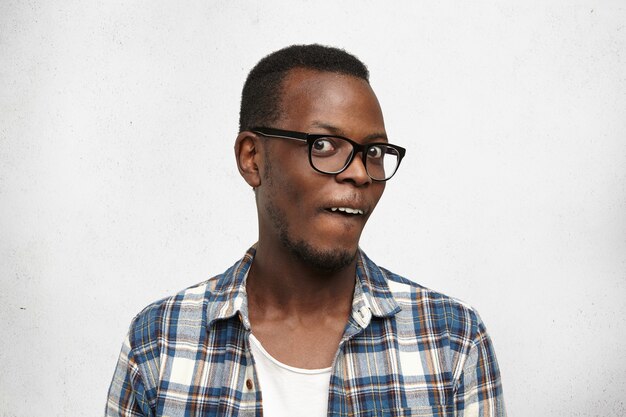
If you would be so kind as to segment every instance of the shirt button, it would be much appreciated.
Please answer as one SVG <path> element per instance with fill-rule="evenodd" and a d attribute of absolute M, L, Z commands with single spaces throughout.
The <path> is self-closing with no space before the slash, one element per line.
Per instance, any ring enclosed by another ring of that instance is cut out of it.
<path fill-rule="evenodd" d="M 246 381 L 246 385 L 247 389 L 251 390 L 253 387 L 253 383 L 251 379 L 247 379 Z"/>

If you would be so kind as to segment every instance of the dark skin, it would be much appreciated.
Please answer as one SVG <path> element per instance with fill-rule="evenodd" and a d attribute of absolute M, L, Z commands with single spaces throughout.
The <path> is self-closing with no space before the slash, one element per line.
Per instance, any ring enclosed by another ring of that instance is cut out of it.
<path fill-rule="evenodd" d="M 239 169 L 246 182 L 255 189 L 259 224 L 259 237 L 256 254 L 247 280 L 248 308 L 252 332 L 270 354 L 279 361 L 298 368 L 319 369 L 331 366 L 350 314 L 355 283 L 356 255 L 361 232 L 384 190 L 384 182 L 373 182 L 367 174 L 359 154 L 344 172 L 334 175 L 319 174 L 309 166 L 306 144 L 288 140 L 265 138 L 245 130 L 236 138 L 235 151 Z M 366 81 L 351 76 L 305 69 L 290 70 L 283 84 L 281 119 L 269 127 L 313 133 L 327 133 L 348 137 L 360 143 L 386 141 L 384 122 L 378 100 Z M 330 211 L 333 206 L 361 209 L 364 214 L 348 215 Z M 303 257 L 294 246 L 302 248 L 312 257 Z M 330 269 L 319 266 L 336 265 Z M 332 263 L 335 258 L 343 260 Z"/>

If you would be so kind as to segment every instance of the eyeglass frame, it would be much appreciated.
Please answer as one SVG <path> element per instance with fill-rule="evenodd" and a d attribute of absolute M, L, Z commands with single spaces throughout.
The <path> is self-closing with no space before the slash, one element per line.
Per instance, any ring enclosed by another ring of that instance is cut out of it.
<path fill-rule="evenodd" d="M 336 175 L 346 170 L 352 163 L 357 154 L 361 153 L 361 157 L 366 173 L 373 181 L 382 182 L 388 181 L 395 175 L 406 152 L 405 148 L 385 142 L 376 142 L 365 144 L 358 143 L 351 139 L 339 135 L 319 134 L 313 134 L 302 132 L 263 127 L 254 127 L 248 130 L 264 137 L 295 140 L 302 141 L 306 141 L 308 145 L 308 157 L 310 165 L 316 172 L 329 175 Z M 322 138 L 335 138 L 343 140 L 352 145 L 353 149 L 349 158 L 343 167 L 335 172 L 328 172 L 318 169 L 314 164 L 312 160 L 312 147 L 315 141 Z M 398 159 L 394 172 L 388 177 L 382 180 L 373 178 L 369 173 L 367 169 L 367 152 L 370 148 L 381 145 L 395 149 L 398 153 L 397 157 Z"/>

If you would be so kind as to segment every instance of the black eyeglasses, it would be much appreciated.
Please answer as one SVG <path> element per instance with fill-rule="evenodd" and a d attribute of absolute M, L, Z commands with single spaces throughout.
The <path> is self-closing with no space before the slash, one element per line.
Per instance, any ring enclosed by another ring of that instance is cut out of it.
<path fill-rule="evenodd" d="M 333 175 L 343 172 L 352 162 L 356 154 L 361 153 L 363 163 L 367 173 L 372 180 L 379 181 L 387 181 L 395 174 L 406 151 L 405 149 L 399 146 L 386 143 L 376 143 L 360 144 L 350 139 L 344 137 L 324 134 L 314 134 L 261 127 L 256 127 L 249 130 L 264 137 L 298 140 L 308 142 L 308 151 L 310 165 L 317 172 Z"/>

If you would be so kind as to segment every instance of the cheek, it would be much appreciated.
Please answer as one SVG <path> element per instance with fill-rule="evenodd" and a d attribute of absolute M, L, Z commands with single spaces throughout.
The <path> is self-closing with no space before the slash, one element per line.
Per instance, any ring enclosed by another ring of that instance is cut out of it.
<path fill-rule="evenodd" d="M 270 179 L 271 188 L 271 195 L 275 202 L 280 202 L 283 211 L 296 214 L 303 211 L 305 207 L 305 201 L 308 194 L 306 190 L 310 189 L 300 174 L 291 166 L 287 166 L 276 164 L 272 167 L 271 180 Z"/>
<path fill-rule="evenodd" d="M 376 207 L 378 203 L 384 192 L 386 183 L 382 182 L 383 183 L 373 183 L 373 190 L 372 188 L 373 194 L 372 192 L 373 198 L 373 202 Z"/>
<path fill-rule="evenodd" d="M 306 190 L 312 189 L 306 185 L 311 181 L 312 170 L 309 166 L 308 159 L 308 148 L 304 147 L 288 147 L 278 148 L 276 145 L 266 151 L 265 159 L 266 169 L 264 173 L 264 178 L 272 190 L 271 191 L 275 197 L 290 204 L 284 208 L 289 210 L 289 206 L 300 205 L 302 200 L 306 195 Z"/>

